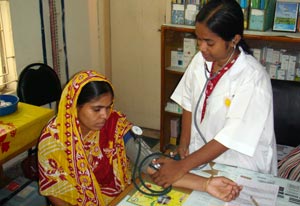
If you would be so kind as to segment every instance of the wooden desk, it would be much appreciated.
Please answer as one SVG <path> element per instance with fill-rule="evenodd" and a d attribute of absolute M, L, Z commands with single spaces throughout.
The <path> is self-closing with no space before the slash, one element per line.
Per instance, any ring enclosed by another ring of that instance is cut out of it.
<path fill-rule="evenodd" d="M 259 182 L 266 183 L 275 184 L 280 187 L 279 192 L 277 196 L 276 202 L 276 206 L 296 206 L 300 205 L 300 182 L 293 181 L 272 176 L 273 175 L 264 174 L 240 168 L 223 165 L 215 164 L 211 174 L 216 174 L 217 170 L 219 176 L 221 171 L 223 175 L 235 181 L 238 176 L 244 176 Z M 128 187 L 116 198 L 112 201 L 110 205 L 118 205 L 127 195 L 131 196 L 136 190 L 133 184 Z M 219 205 L 224 205 L 225 203 L 205 193 L 196 194 L 202 197 L 207 201 L 205 205 Z M 194 205 L 204 205 L 202 201 L 198 202 L 198 200 L 202 198 L 197 198 L 197 201 Z M 190 190 L 186 190 L 186 192 L 190 193 Z M 215 199 L 219 202 L 215 203 Z M 212 202 L 216 204 L 211 204 L 211 202 Z"/>
<path fill-rule="evenodd" d="M 19 102 L 17 111 L 11 114 L 4 116 L 0 116 L 0 176 L 2 172 L 2 165 L 9 160 L 33 147 L 37 144 L 38 138 L 42 129 L 46 125 L 50 118 L 54 116 L 54 110 L 46 108 L 31 105 Z"/>
<path fill-rule="evenodd" d="M 110 206 L 115 206 L 120 202 L 121 202 L 123 198 L 124 198 L 128 195 L 133 193 L 135 190 L 136 192 L 136 190 L 133 183 L 131 183 L 128 187 L 113 200 L 109 205 Z"/>
<path fill-rule="evenodd" d="M 117 196 L 108 206 L 115 206 L 119 204 L 127 195 L 133 195 L 137 190 L 132 182 L 128 187 Z M 180 188 L 173 187 L 173 189 L 184 192 L 185 193 L 190 194 L 192 191 L 193 190 Z M 150 177 L 148 176 L 143 176 L 144 179 L 145 177 L 144 181 L 151 182 Z M 139 184 L 139 182 L 137 179 L 137 183 Z"/>

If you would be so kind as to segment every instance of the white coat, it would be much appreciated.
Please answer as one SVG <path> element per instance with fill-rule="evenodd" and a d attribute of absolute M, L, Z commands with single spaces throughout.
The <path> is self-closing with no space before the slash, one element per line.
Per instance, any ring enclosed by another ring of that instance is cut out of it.
<path fill-rule="evenodd" d="M 188 111 L 192 112 L 191 138 L 189 149 L 190 153 L 194 152 L 205 144 L 196 129 L 195 124 L 198 124 L 200 130 L 207 142 L 214 139 L 228 148 L 228 150 L 213 161 L 219 163 L 231 165 L 265 173 L 277 174 L 277 158 L 276 143 L 273 122 L 273 104 L 272 89 L 269 76 L 262 65 L 251 55 L 245 54 L 243 50 L 239 48 L 241 52 L 235 63 L 232 66 L 220 79 L 207 101 L 206 111 L 203 121 L 200 123 L 202 108 L 205 94 L 201 97 L 198 111 L 194 111 L 201 92 L 204 90 L 206 79 L 204 63 L 205 61 L 200 51 L 196 54 L 171 97 L 176 102 L 183 108 Z M 207 66 L 211 71 L 212 62 L 207 62 Z M 193 120 L 196 112 L 196 122 Z"/>

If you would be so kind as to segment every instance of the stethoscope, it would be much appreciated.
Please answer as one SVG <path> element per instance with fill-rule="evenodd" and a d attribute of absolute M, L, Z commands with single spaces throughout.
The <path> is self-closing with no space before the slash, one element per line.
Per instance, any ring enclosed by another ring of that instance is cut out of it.
<path fill-rule="evenodd" d="M 206 139 L 200 129 L 198 124 L 197 123 L 197 112 L 199 108 L 200 102 L 206 90 L 207 84 L 211 81 L 216 78 L 219 73 L 219 71 L 225 67 L 229 62 L 232 58 L 235 51 L 235 46 L 230 56 L 224 65 L 216 72 L 211 76 L 211 71 L 208 70 L 208 67 L 206 62 L 204 59 L 204 73 L 206 80 L 199 97 L 196 104 L 195 111 L 193 116 L 194 121 L 194 125 L 196 129 L 196 130 L 200 136 L 200 137 L 204 143 L 204 144 L 208 144 L 207 143 Z M 197 167 L 193 169 L 200 170 L 206 167 L 208 163 L 204 163 L 206 164 L 201 165 L 198 167 Z"/>

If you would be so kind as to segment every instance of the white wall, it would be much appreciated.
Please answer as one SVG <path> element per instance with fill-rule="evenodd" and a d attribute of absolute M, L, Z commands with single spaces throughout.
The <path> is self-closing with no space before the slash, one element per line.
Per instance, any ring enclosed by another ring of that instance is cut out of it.
<path fill-rule="evenodd" d="M 97 0 L 65 0 L 65 24 L 67 53 L 70 76 L 79 71 L 85 69 L 94 69 L 104 74 L 104 69 L 100 68 L 99 55 L 99 47 L 98 14 Z M 15 46 L 16 62 L 17 69 L 19 74 L 26 65 L 37 62 L 43 62 L 41 27 L 39 4 L 39 0 L 28 0 L 24 1 L 16 0 L 10 0 L 11 14 L 12 18 L 14 42 Z M 48 1 L 43 1 L 44 20 L 47 46 L 47 57 L 48 63 L 51 67 L 52 65 L 50 30 L 49 9 Z M 60 38 L 59 44 L 60 42 L 61 70 L 65 71 L 65 63 L 62 40 L 61 10 L 60 1 L 56 0 L 56 4 L 58 9 L 58 31 Z M 64 72 L 62 72 L 62 85 L 66 81 Z"/>
<path fill-rule="evenodd" d="M 65 0 L 65 25 L 69 70 L 70 76 L 83 69 L 94 69 L 108 76 L 113 82 L 116 92 L 116 108 L 125 113 L 132 122 L 141 126 L 159 130 L 160 119 L 160 27 L 165 21 L 165 12 L 170 0 L 128 0 L 124 1 L 116 0 Z M 43 62 L 39 0 L 10 0 L 17 69 L 19 74 L 26 65 L 36 62 Z M 48 1 L 43 1 L 44 20 L 47 46 L 47 56 L 48 64 L 52 66 L 49 11 Z M 58 10 L 58 32 L 60 36 L 60 42 L 61 70 L 64 71 L 65 66 L 62 39 L 60 0 L 55 0 Z M 62 85 L 66 82 L 65 75 L 62 71 Z"/>
<path fill-rule="evenodd" d="M 111 2 L 111 33 L 112 79 L 116 92 L 116 106 L 135 124 L 145 127 L 156 129 L 160 129 L 160 58 L 161 54 L 160 49 L 160 34 L 159 30 L 165 19 L 165 10 L 166 2 L 163 0 L 129 0 L 123 1 L 115 0 Z"/>

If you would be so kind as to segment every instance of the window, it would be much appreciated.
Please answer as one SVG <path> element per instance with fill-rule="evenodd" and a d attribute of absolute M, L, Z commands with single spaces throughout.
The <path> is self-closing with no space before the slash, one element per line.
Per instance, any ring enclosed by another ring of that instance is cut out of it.
<path fill-rule="evenodd" d="M 0 3 L 0 94 L 5 93 L 12 93 L 16 91 L 16 84 L 17 78 L 15 58 L 13 40 L 11 22 L 9 3 L 9 2 L 5 0 L 1 0 Z"/>

